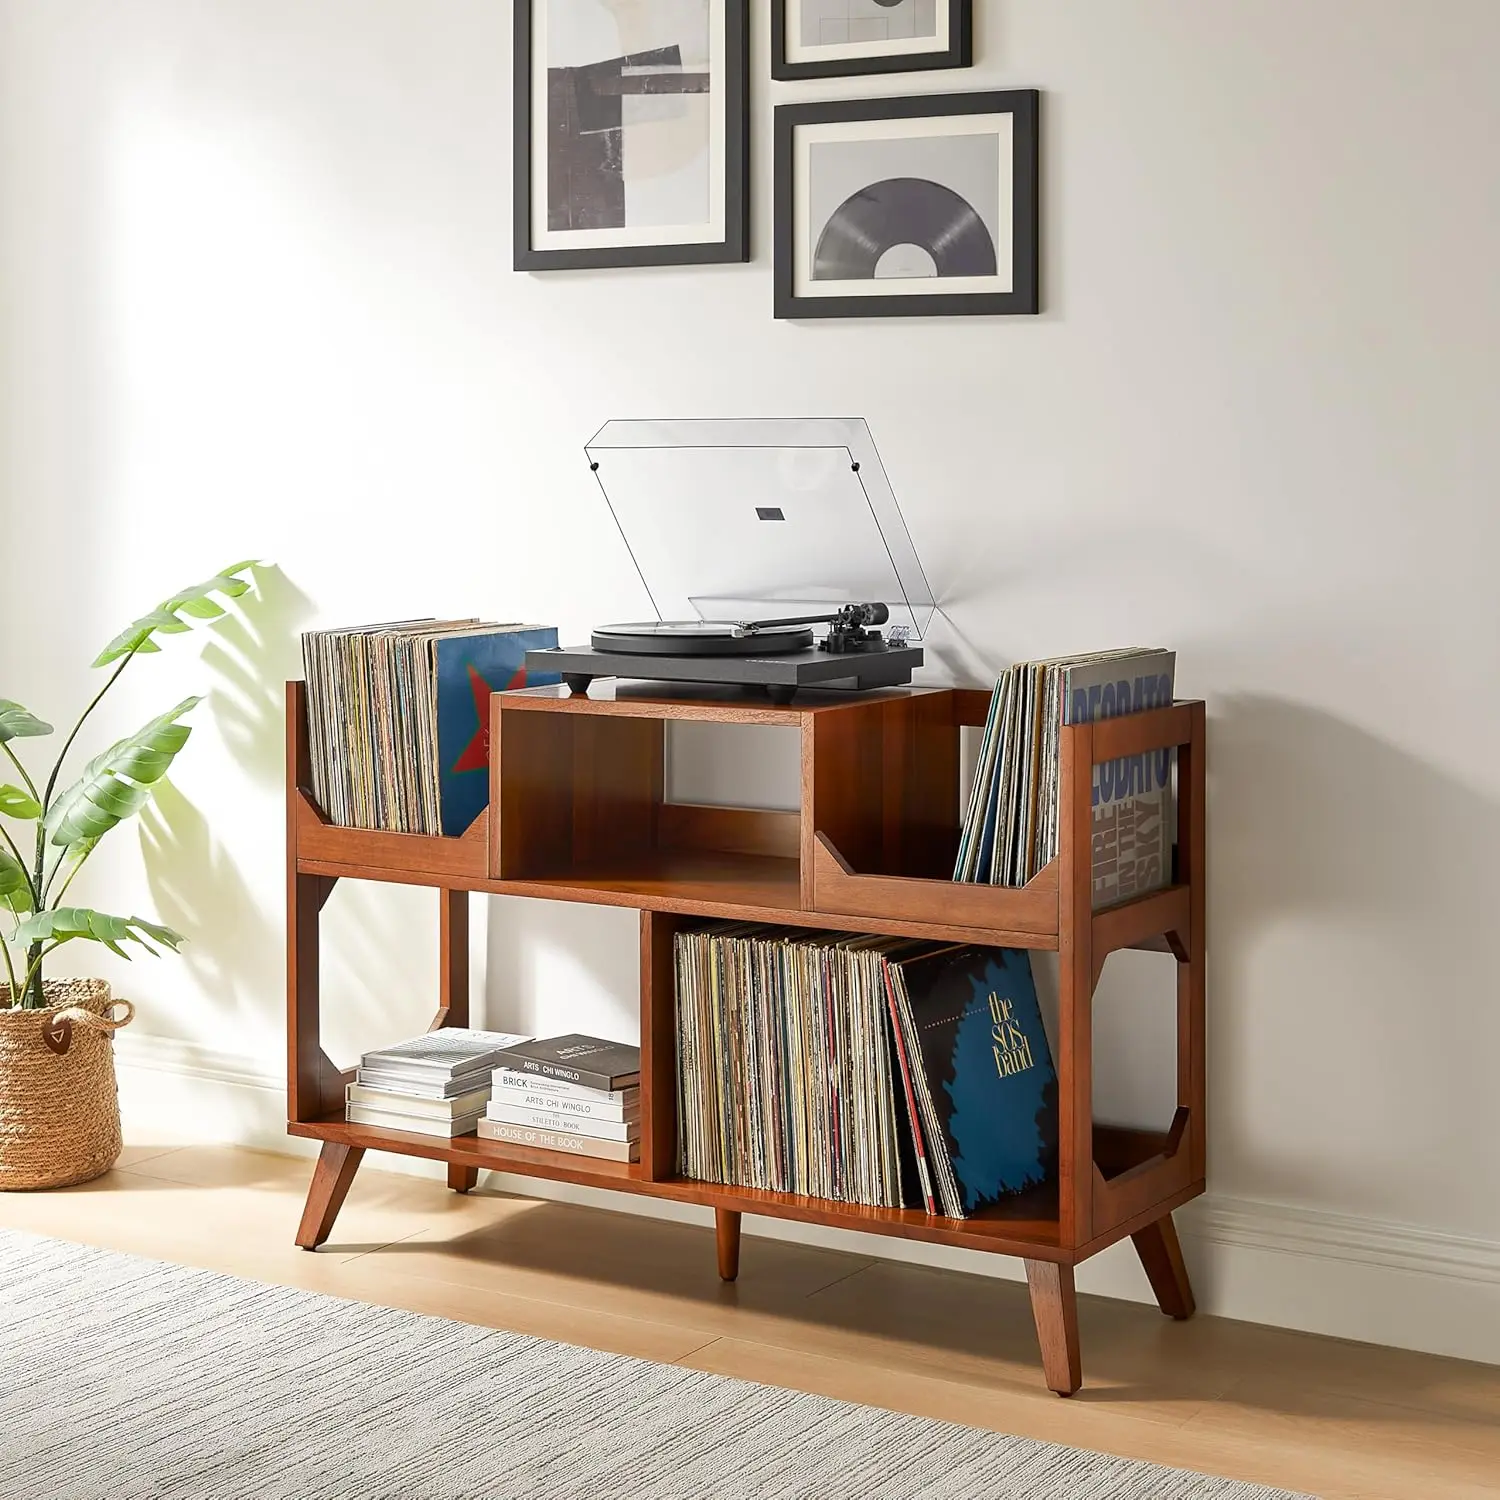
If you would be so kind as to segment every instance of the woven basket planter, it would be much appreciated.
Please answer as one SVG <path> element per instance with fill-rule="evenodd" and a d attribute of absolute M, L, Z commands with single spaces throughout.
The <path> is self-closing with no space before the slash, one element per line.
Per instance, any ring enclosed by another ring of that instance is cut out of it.
<path fill-rule="evenodd" d="M 135 1012 L 128 1001 L 113 1002 L 125 1010 L 124 1018 L 113 1020 L 109 985 L 100 979 L 45 981 L 46 1009 L 0 1011 L 0 1191 L 58 1187 L 88 1181 L 106 1172 L 118 1159 L 122 1144 L 112 1042 L 112 1032 L 129 1022 Z M 10 987 L 0 984 L 0 1007 L 10 1004 Z"/>

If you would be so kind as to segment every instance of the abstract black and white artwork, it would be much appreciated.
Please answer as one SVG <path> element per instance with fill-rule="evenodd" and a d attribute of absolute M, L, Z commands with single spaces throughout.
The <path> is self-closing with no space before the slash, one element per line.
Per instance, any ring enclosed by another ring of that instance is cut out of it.
<path fill-rule="evenodd" d="M 515 265 L 520 270 L 734 261 L 748 259 L 747 0 L 515 0 Z"/>
<path fill-rule="evenodd" d="M 776 110 L 775 298 L 778 318 L 1025 313 L 1038 312 L 1038 93 L 1023 90 L 784 106 Z"/>
<path fill-rule="evenodd" d="M 972 0 L 772 0 L 772 75 L 779 79 L 798 79 L 925 69 L 966 67 L 972 65 Z"/>

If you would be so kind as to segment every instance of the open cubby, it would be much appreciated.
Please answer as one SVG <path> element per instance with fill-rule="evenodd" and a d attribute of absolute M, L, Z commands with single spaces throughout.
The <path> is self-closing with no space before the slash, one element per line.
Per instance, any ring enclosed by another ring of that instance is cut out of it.
<path fill-rule="evenodd" d="M 802 693 L 789 705 L 709 689 L 537 688 L 491 696 L 491 805 L 461 838 L 434 838 L 334 827 L 312 800 L 303 684 L 287 684 L 288 947 L 288 1132 L 323 1142 L 296 1242 L 310 1250 L 325 1242 L 365 1150 L 443 1160 L 453 1189 L 468 1191 L 482 1168 L 712 1207 L 722 1275 L 736 1276 L 741 1215 L 751 1213 L 1023 1257 L 1045 1371 L 1050 1388 L 1069 1395 L 1082 1383 L 1073 1266 L 1130 1235 L 1164 1313 L 1189 1317 L 1193 1302 L 1171 1212 L 1204 1190 L 1205 1125 L 1204 1028 L 1204 711 L 1198 702 L 1061 731 L 1059 856 L 1023 889 L 957 884 L 949 879 L 959 832 L 960 730 L 984 722 L 988 693 L 945 689 Z M 678 1175 L 672 941 L 682 923 L 725 918 L 1059 951 L 1059 1177 L 1054 1189 L 962 1221 L 690 1180 Z M 628 1165 L 462 1137 L 450 1140 L 347 1124 L 342 1093 L 348 1078 L 322 1051 L 319 1021 L 319 913 L 341 878 L 431 886 L 439 892 L 440 957 L 434 1024 L 467 1025 L 469 893 L 517 895 L 632 907 L 640 911 L 642 1158 Z M 1177 961 L 1177 1111 L 1167 1132 L 1109 1128 L 1092 1120 L 1091 1000 L 1106 956 L 1127 946 L 1165 950 Z M 1163 747 L 1179 752 L 1177 884 L 1102 912 L 1090 909 L 1090 794 L 1094 764 Z M 801 795 L 795 812 L 670 803 L 664 794 L 665 726 L 677 720 L 792 726 L 800 732 Z"/>

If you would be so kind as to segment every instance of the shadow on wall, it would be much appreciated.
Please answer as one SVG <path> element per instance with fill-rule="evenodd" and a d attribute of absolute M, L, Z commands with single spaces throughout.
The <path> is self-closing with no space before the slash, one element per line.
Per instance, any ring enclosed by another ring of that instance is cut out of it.
<path fill-rule="evenodd" d="M 163 779 L 140 815 L 141 848 L 148 885 L 160 919 L 188 937 L 180 953 L 200 991 L 216 1000 L 214 1010 L 197 1010 L 177 1018 L 177 1027 L 201 1045 L 227 1050 L 242 1049 L 244 1038 L 275 1026 L 278 1007 L 267 1000 L 280 994 L 283 981 L 283 946 L 281 936 L 259 906 L 233 860 L 214 837 L 207 816 L 168 779 Z"/>
<path fill-rule="evenodd" d="M 281 787 L 284 774 L 284 682 L 302 675 L 300 632 L 315 613 L 310 599 L 275 565 L 255 569 L 256 593 L 245 596 L 238 611 L 215 623 L 201 658 L 216 679 L 209 692 L 209 708 L 231 753 L 260 785 Z"/>
<path fill-rule="evenodd" d="M 214 1004 L 174 1019 L 173 1033 L 212 1049 L 244 1052 L 247 1038 L 265 1038 L 269 1056 L 280 1051 L 285 985 L 285 948 L 282 928 L 267 916 L 232 859 L 212 833 L 206 814 L 166 779 L 141 814 L 141 845 L 148 885 L 160 919 L 189 937 L 180 954 L 200 991 Z M 426 1029 L 437 1003 L 437 907 L 433 892 L 342 882 L 323 913 L 324 1047 L 336 1059 L 350 1058 L 369 1046 Z"/>
<path fill-rule="evenodd" d="M 1214 1163 L 1235 1193 L 1409 1219 L 1430 1207 L 1444 1227 L 1494 1233 L 1493 1195 L 1472 1181 L 1448 1177 L 1449 1147 L 1496 1133 L 1493 1059 L 1500 1051 L 1500 1018 L 1487 943 L 1493 930 L 1494 850 L 1500 846 L 1500 806 L 1438 767 L 1330 713 L 1276 698 L 1245 695 L 1217 700 L 1210 723 L 1209 1041 Z"/>
<path fill-rule="evenodd" d="M 283 873 L 279 850 L 263 869 L 243 871 L 229 847 L 214 836 L 210 816 L 168 780 L 141 815 L 141 848 L 148 884 L 160 918 L 189 937 L 181 955 L 197 987 L 212 1005 L 174 1020 L 172 1032 L 208 1047 L 242 1052 L 253 1039 L 272 1056 L 281 1049 L 285 984 L 285 939 L 279 918 Z M 380 890 L 345 881 L 325 909 L 323 927 L 324 1045 L 339 1057 L 390 1037 L 392 1026 L 424 1030 L 435 1008 L 437 910 L 430 891 Z M 301 675 L 299 632 L 313 614 L 310 600 L 278 567 L 256 568 L 256 592 L 243 598 L 236 612 L 212 624 L 201 658 L 213 677 L 207 700 L 227 748 L 254 784 L 253 797 L 275 792 L 277 827 L 284 774 L 284 680 Z"/>

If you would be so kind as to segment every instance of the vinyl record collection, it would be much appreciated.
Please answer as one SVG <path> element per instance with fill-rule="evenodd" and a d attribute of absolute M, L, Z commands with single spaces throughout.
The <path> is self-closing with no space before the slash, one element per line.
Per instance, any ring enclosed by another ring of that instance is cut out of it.
<path fill-rule="evenodd" d="M 1061 726 L 1171 705 L 1176 655 L 1166 650 L 1127 649 L 1015 664 L 1000 677 L 992 696 L 953 876 L 955 880 L 1018 887 L 1026 884 L 1057 855 L 1059 829 L 1059 739 Z M 1172 816 L 1169 751 L 1096 766 L 1093 781 L 1093 905 L 1100 908 L 1166 884 L 1171 878 L 1170 835 Z"/>
<path fill-rule="evenodd" d="M 675 942 L 680 1170 L 692 1178 L 889 1208 L 911 1207 L 962 1218 L 1053 1177 L 1056 1157 L 1056 1081 L 1026 954 L 877 937 L 738 925 L 677 934 Z"/>
<path fill-rule="evenodd" d="M 459 836 L 488 803 L 488 699 L 490 691 L 555 678 L 527 677 L 522 663 L 527 649 L 557 645 L 555 629 L 525 625 L 499 625 L 465 619 L 408 621 L 346 629 L 307 632 L 303 635 L 312 789 L 316 802 L 336 826 Z"/>

